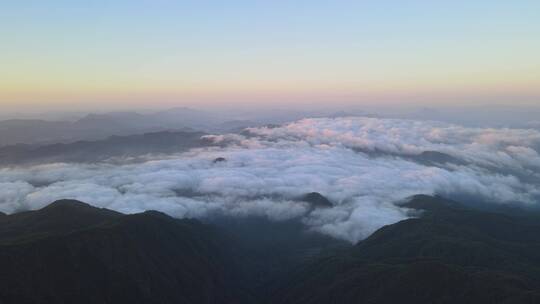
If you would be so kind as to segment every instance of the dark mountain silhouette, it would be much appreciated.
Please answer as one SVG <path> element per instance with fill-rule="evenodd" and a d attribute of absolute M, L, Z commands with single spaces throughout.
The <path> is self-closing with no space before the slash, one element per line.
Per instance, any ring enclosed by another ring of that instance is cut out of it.
<path fill-rule="evenodd" d="M 211 220 L 209 224 L 213 225 L 234 239 L 237 252 L 236 256 L 239 260 L 239 266 L 244 278 L 244 288 L 257 299 L 257 303 L 269 303 L 270 296 L 274 289 L 278 286 L 280 281 L 289 276 L 294 269 L 308 265 L 318 259 L 344 247 L 350 247 L 350 244 L 312 231 L 306 230 L 304 225 L 298 220 L 274 221 L 259 217 L 249 217 L 245 218 L 219 218 Z"/>
<path fill-rule="evenodd" d="M 435 166 L 440 165 L 450 164 L 461 165 L 466 165 L 467 163 L 462 160 L 441 152 L 435 151 L 425 151 L 417 155 L 410 156 L 409 158 L 422 164 Z"/>
<path fill-rule="evenodd" d="M 213 161 L 213 163 L 225 162 L 226 160 L 226 158 L 222 157 L 217 157 L 219 158 L 215 158 Z"/>
<path fill-rule="evenodd" d="M 235 285 L 238 280 L 234 265 L 227 248 L 230 244 L 212 228 L 193 220 L 176 220 L 158 212 L 151 211 L 133 215 L 123 215 L 111 211 L 94 208 L 76 201 L 61 201 L 40 210 L 7 216 L 0 220 L 1 233 L 0 242 L 0 303 L 243 303 L 243 296 L 237 293 L 241 288 Z M 14 237 L 14 227 L 21 227 L 21 237 Z M 38 222 L 33 228 L 25 229 L 24 224 Z"/>
<path fill-rule="evenodd" d="M 442 152 L 436 151 L 424 151 L 418 154 L 410 155 L 408 154 L 394 153 L 376 149 L 372 150 L 359 148 L 353 148 L 354 151 L 363 153 L 369 156 L 374 158 L 381 157 L 397 157 L 416 162 L 424 165 L 431 166 L 439 167 L 444 166 L 449 164 L 454 165 L 467 165 L 468 163 L 464 160 L 458 158 Z"/>
<path fill-rule="evenodd" d="M 326 197 L 317 192 L 312 192 L 303 196 L 300 200 L 308 203 L 315 207 L 325 208 L 332 207 L 333 205 Z"/>
<path fill-rule="evenodd" d="M 540 299 L 540 224 L 535 220 L 465 208 L 459 204 L 439 197 L 417 196 L 407 205 L 411 208 L 424 209 L 424 214 L 419 218 L 406 220 L 382 228 L 350 249 L 312 264 L 289 278 L 275 294 L 274 303 L 538 303 Z"/>
<path fill-rule="evenodd" d="M 96 225 L 115 218 L 122 216 L 122 214 L 106 209 L 102 209 L 96 208 L 81 202 L 70 200 L 59 200 L 38 211 L 26 211 L 7 216 L 0 219 L 1 230 L 0 231 L 0 242 L 4 243 L 25 240 L 33 240 L 47 237 L 53 235 L 64 235 L 87 227 Z"/>
<path fill-rule="evenodd" d="M 275 222 L 260 218 L 214 218 L 202 223 L 195 220 L 179 220 L 155 211 L 127 215 L 70 200 L 58 201 L 40 210 L 0 216 L 0 303 L 539 303 L 540 296 L 540 223 L 538 214 L 504 213 L 466 207 L 462 204 L 439 197 L 419 195 L 404 204 L 416 217 L 383 227 L 368 238 L 353 246 L 306 230 L 301 222 L 294 220 Z M 319 199 L 325 196 L 310 194 Z"/>

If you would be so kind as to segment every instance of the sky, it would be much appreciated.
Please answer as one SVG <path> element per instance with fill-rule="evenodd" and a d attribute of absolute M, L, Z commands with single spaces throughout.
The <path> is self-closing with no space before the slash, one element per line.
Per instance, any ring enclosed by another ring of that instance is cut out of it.
<path fill-rule="evenodd" d="M 46 109 L 119 108 L 188 105 L 288 105 L 371 104 L 375 103 L 444 105 L 453 104 L 509 104 L 536 105 L 540 103 L 540 1 L 418 1 L 318 1 L 165 1 L 35 1 L 0 1 L 0 107 L 5 110 Z"/>

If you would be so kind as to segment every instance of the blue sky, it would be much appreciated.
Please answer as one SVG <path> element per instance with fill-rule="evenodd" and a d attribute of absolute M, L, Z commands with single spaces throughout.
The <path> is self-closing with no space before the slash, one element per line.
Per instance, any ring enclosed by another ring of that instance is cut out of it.
<path fill-rule="evenodd" d="M 125 105 L 164 101 L 183 103 L 225 103 L 237 100 L 256 103 L 296 100 L 323 102 L 334 99 L 346 103 L 360 103 L 375 100 L 398 102 L 447 102 L 458 99 L 462 102 L 487 102 L 491 99 L 536 103 L 540 91 L 540 1 L 83 1 L 10 1 L 0 4 L 0 66 L 0 103 L 50 105 L 105 101 Z"/>

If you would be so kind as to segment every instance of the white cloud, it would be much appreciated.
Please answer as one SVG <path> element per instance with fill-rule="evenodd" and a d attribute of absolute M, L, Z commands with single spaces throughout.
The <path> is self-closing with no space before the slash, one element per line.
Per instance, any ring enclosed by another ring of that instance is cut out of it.
<path fill-rule="evenodd" d="M 514 203 L 535 204 L 540 196 L 540 190 L 535 185 L 540 169 L 540 158 L 535 147 L 540 146 L 540 132 L 532 130 L 502 129 L 474 129 L 434 122 L 364 118 L 339 118 L 335 119 L 306 119 L 279 127 L 250 129 L 251 136 L 232 135 L 208 136 L 207 138 L 223 144 L 221 148 L 198 149 L 173 157 L 150 160 L 143 163 L 119 165 L 101 164 L 50 164 L 24 168 L 0 169 L 0 211 L 13 212 L 22 208 L 37 209 L 57 199 L 68 198 L 78 199 L 94 205 L 129 213 L 153 209 L 178 217 L 202 217 L 218 214 L 237 216 L 259 215 L 278 220 L 299 218 L 311 229 L 354 242 L 364 238 L 380 227 L 407 218 L 407 211 L 393 203 L 415 194 L 464 195 L 498 203 Z M 467 165 L 451 164 L 434 166 L 412 160 L 409 156 L 419 154 L 425 151 L 438 151 L 467 162 Z M 297 201 L 298 197 L 310 192 L 319 192 L 334 202 L 334 207 L 313 210 L 308 204 Z M 216 157 L 226 157 L 226 162 L 212 163 Z M 376 153 L 362 153 L 357 150 Z"/>

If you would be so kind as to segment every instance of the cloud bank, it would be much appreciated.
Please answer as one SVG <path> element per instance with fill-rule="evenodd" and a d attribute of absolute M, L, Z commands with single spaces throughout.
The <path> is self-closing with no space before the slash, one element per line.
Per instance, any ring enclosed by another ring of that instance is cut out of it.
<path fill-rule="evenodd" d="M 40 208 L 57 199 L 70 198 L 127 213 L 133 213 L 151 209 L 162 211 L 176 217 L 202 218 L 215 215 L 242 216 L 258 215 L 277 220 L 298 218 L 310 229 L 353 242 L 363 239 L 379 228 L 409 217 L 410 212 L 394 203 L 416 194 L 439 194 L 451 197 L 456 195 L 474 198 L 493 203 L 534 205 L 540 202 L 540 131 L 531 129 L 491 129 L 471 128 L 435 122 L 351 117 L 331 119 L 306 119 L 273 128 L 250 128 L 241 134 L 207 136 L 216 146 L 135 164 L 45 164 L 36 166 L 0 169 L 0 211 L 11 213 L 20 210 Z M 319 192 L 333 203 L 332 208 L 316 208 L 298 199 L 309 192 Z M 424 158 L 426 152 L 437 152 L 436 157 Z M 227 161 L 213 162 L 217 157 L 223 157 Z"/>

